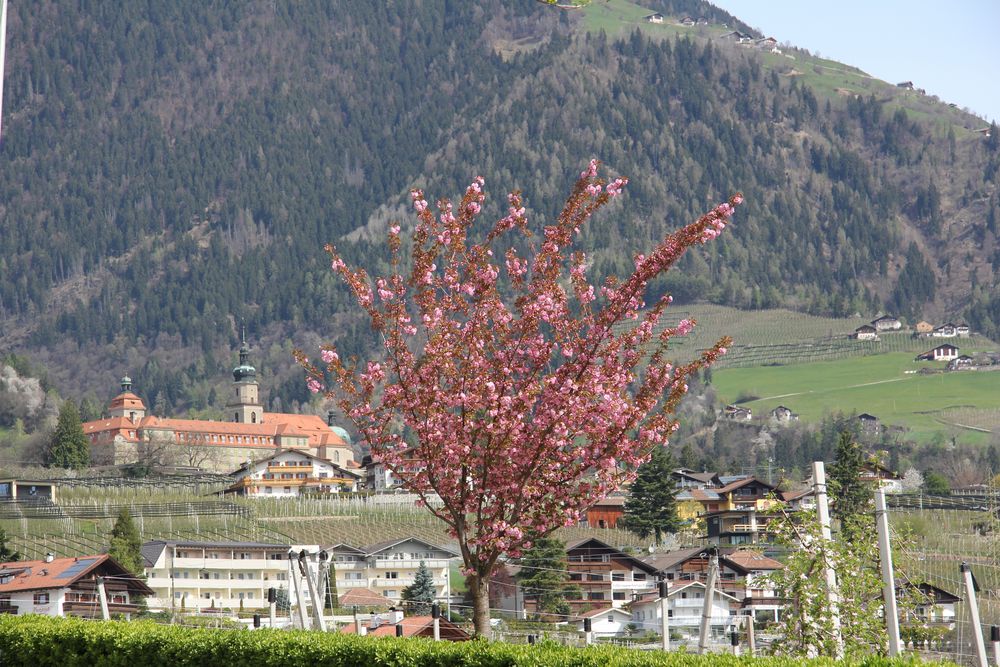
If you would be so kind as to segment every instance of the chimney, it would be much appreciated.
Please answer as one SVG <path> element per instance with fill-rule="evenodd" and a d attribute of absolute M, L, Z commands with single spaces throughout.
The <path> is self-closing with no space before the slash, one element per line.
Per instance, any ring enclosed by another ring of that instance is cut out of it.
<path fill-rule="evenodd" d="M 44 562 L 49 563 L 53 562 L 54 558 L 54 554 L 50 552 L 49 552 L 45 554 Z"/>
<path fill-rule="evenodd" d="M 327 417 L 327 423 L 329 427 L 335 426 L 335 412 L 329 409 Z"/>

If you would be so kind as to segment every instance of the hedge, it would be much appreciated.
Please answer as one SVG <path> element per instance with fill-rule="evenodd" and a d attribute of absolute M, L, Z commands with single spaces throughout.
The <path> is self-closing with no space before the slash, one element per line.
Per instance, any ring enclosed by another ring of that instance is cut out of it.
<path fill-rule="evenodd" d="M 554 666 L 559 667 L 640 667 L 662 665 L 673 667 L 797 667 L 803 663 L 822 667 L 834 664 L 828 659 L 806 661 L 788 658 L 738 658 L 731 655 L 697 656 L 679 652 L 639 651 L 610 646 L 597 646 L 581 649 L 548 644 L 520 645 L 481 641 L 454 643 L 418 639 L 376 638 L 300 631 L 260 630 L 210 630 L 161 625 L 150 622 L 91 621 L 80 619 L 59 619 L 40 616 L 0 616 L 0 666 L 9 667 L 230 667 L 238 665 L 279 667 L 486 667 Z M 873 657 L 852 663 L 861 667 L 895 667 L 918 664 L 912 661 Z"/>

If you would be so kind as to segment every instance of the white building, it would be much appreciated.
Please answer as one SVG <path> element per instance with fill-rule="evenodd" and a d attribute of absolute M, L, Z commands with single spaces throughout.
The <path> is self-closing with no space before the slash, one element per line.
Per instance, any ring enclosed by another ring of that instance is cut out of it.
<path fill-rule="evenodd" d="M 451 549 L 432 544 L 417 538 L 412 537 L 387 541 L 359 548 L 343 543 L 326 548 L 335 564 L 337 591 L 342 593 L 351 588 L 368 588 L 391 600 L 400 600 L 403 589 L 413 584 L 416 573 L 422 563 L 431 571 L 437 598 L 448 599 L 451 593 L 449 575 L 451 561 L 460 555 Z"/>
<path fill-rule="evenodd" d="M 251 497 L 296 497 L 305 493 L 324 494 L 358 491 L 364 476 L 362 470 L 349 468 L 347 462 L 342 465 L 301 450 L 285 450 L 268 457 L 246 463 L 230 475 L 236 479 L 227 491 Z"/>
<path fill-rule="evenodd" d="M 678 586 L 671 586 L 667 593 L 668 626 L 671 630 L 690 637 L 698 635 L 705 598 L 705 584 L 699 581 L 694 581 Z M 662 626 L 661 600 L 656 592 L 641 596 L 629 605 L 633 623 L 639 626 L 640 630 L 648 630 L 660 633 Z M 710 612 L 710 627 L 713 635 L 722 635 L 733 620 L 735 606 L 738 602 L 737 598 L 721 590 L 716 589 Z"/>
<path fill-rule="evenodd" d="M 127 619 L 138 610 L 140 601 L 154 591 L 105 553 L 93 556 L 58 558 L 49 557 L 41 560 L 0 563 L 0 614 L 36 614 L 52 616 L 81 616 L 100 619 L 102 613 L 97 579 L 104 578 L 105 596 L 109 614 L 124 614 Z"/>
<path fill-rule="evenodd" d="M 153 541 L 145 543 L 142 547 L 148 586 L 154 591 L 154 597 L 149 600 L 149 607 L 193 610 L 210 608 L 239 610 L 241 606 L 246 609 L 266 608 L 268 588 L 285 589 L 292 604 L 297 603 L 296 588 L 289 576 L 292 566 L 298 565 L 289 560 L 290 545 L 246 542 L 179 542 Z M 294 545 L 290 549 L 297 552 L 303 548 L 313 554 L 319 550 L 315 545 Z M 308 598 L 307 589 L 303 587 L 303 597 Z"/>
<path fill-rule="evenodd" d="M 633 622 L 632 615 L 625 610 L 613 606 L 589 611 L 581 615 L 580 619 L 576 622 L 577 630 L 582 633 L 586 631 L 584 620 L 590 618 L 592 638 L 608 638 L 625 635 Z"/>

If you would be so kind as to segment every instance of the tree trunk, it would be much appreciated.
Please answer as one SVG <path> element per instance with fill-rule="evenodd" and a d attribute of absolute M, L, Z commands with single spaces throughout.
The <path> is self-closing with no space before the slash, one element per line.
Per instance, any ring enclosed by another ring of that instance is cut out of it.
<path fill-rule="evenodd" d="M 473 621 L 475 636 L 488 639 L 490 628 L 489 591 L 489 577 L 485 574 L 475 574 L 467 578 L 467 583 L 473 602 Z"/>

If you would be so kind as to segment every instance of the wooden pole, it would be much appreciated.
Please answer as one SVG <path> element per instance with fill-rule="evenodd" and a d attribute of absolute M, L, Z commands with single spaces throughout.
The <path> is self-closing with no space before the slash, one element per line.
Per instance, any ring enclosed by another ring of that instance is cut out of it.
<path fill-rule="evenodd" d="M 711 633 L 711 618 L 714 600 L 715 588 L 719 565 L 717 552 L 713 547 L 710 558 L 705 593 L 699 637 L 698 654 L 701 655 L 706 652 Z"/>
<path fill-rule="evenodd" d="M 889 646 L 889 657 L 898 657 L 901 652 L 901 644 L 893 566 L 890 542 L 888 518 L 884 489 L 878 488 L 875 492 L 876 522 L 883 583 L 883 594 Z"/>
<path fill-rule="evenodd" d="M 844 658 L 844 647 L 841 626 L 839 592 L 837 584 L 835 571 L 829 559 L 825 559 L 824 567 L 833 636 L 835 643 L 835 658 L 839 660 Z M 820 525 L 822 538 L 828 549 L 832 546 L 832 540 L 824 463 L 816 460 L 813 464 L 814 490 L 817 506 L 817 515 Z"/>
<path fill-rule="evenodd" d="M 749 657 L 755 657 L 755 626 L 754 628 L 755 621 L 752 613 L 746 617 L 748 648 Z"/>

